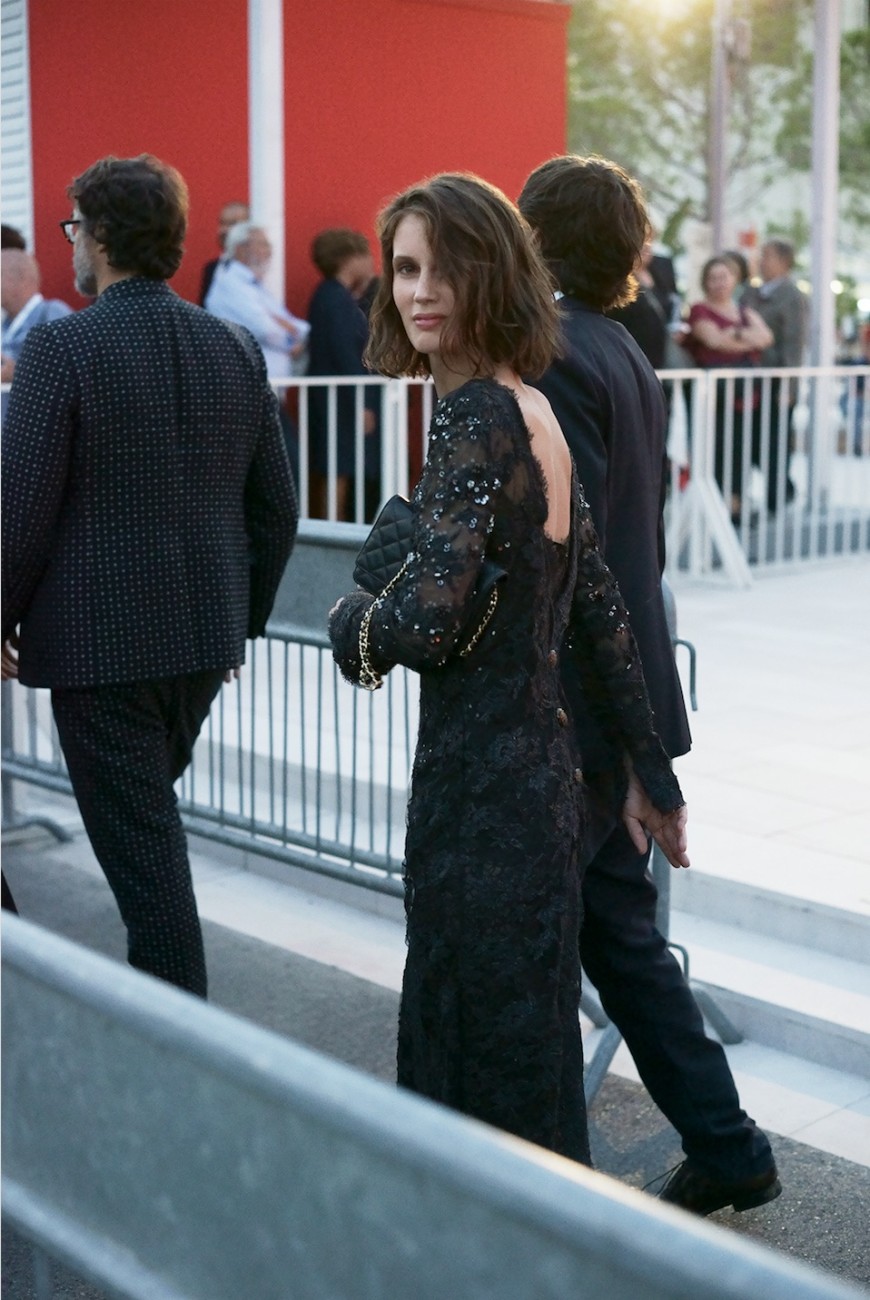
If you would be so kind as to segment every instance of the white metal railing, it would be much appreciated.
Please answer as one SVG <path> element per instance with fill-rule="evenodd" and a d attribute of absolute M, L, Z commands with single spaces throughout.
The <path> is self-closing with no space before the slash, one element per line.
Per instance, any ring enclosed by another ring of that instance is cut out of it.
<path fill-rule="evenodd" d="M 672 370 L 659 372 L 670 398 L 669 448 L 671 480 L 667 513 L 668 568 L 746 586 L 754 573 L 822 559 L 870 551 L 870 406 L 866 398 L 870 365 L 789 369 Z M 294 431 L 302 516 L 361 523 L 370 520 L 377 505 L 395 492 L 410 493 L 423 462 L 434 397 L 431 381 L 368 377 L 296 378 L 274 382 Z M 326 436 L 311 429 L 314 394 L 325 395 Z M 378 408 L 376 431 L 366 432 L 366 402 Z M 346 462 L 349 442 L 352 447 L 352 475 L 338 475 L 340 460 Z M 378 439 L 378 456 L 365 456 L 371 438 Z M 351 479 L 343 511 L 341 477 Z M 325 468 L 318 483 L 316 464 Z M 352 404 L 341 401 L 349 389 Z"/>
<path fill-rule="evenodd" d="M 755 571 L 870 550 L 870 408 L 865 397 L 870 365 L 825 368 L 682 370 L 660 372 L 670 399 L 669 449 L 671 480 L 667 517 L 669 566 L 699 577 L 719 576 L 739 585 L 749 584 Z M 410 490 L 423 459 L 433 399 L 432 385 L 421 381 L 381 380 L 382 398 L 379 499 Z M 363 391 L 370 381 L 297 379 L 284 382 L 280 387 L 293 391 L 298 414 L 303 515 L 309 514 L 308 472 L 311 456 L 307 410 L 312 388 L 325 386 L 330 397 L 329 455 L 333 467 L 338 434 L 336 393 L 341 386 L 356 385 L 355 430 L 357 466 L 364 457 Z M 365 510 L 364 490 L 358 474 L 349 518 L 360 523 L 372 514 Z M 336 519 L 336 496 L 331 476 L 327 516 Z"/>
<path fill-rule="evenodd" d="M 427 433 L 434 401 L 434 389 L 430 381 L 349 376 L 328 378 L 298 377 L 272 382 L 285 412 L 294 425 L 298 448 L 298 481 L 302 519 L 318 515 L 329 520 L 361 523 L 372 518 L 375 506 L 399 491 L 407 496 L 416 479 L 425 456 Z M 325 400 L 326 430 L 314 429 L 313 405 L 320 396 Z M 318 465 L 326 464 L 324 500 L 317 501 Z M 340 478 L 350 477 L 347 509 L 341 510 Z M 352 474 L 339 475 L 340 461 L 348 461 L 348 443 L 352 443 Z M 376 408 L 374 429 L 366 430 L 367 404 Z M 352 409 L 340 400 L 349 389 L 353 395 Z M 373 458 L 366 445 L 373 441 L 378 455 Z"/>
<path fill-rule="evenodd" d="M 671 402 L 669 445 L 671 480 L 668 510 L 668 552 L 670 568 L 686 570 L 695 576 L 721 575 L 742 586 L 750 582 L 752 573 L 799 563 L 870 551 L 870 411 L 865 398 L 870 366 L 661 371 Z"/>

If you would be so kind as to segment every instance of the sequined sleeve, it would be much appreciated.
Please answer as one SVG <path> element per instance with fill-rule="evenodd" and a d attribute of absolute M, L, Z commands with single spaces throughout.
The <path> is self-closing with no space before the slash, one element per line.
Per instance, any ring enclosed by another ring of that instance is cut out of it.
<path fill-rule="evenodd" d="M 591 514 L 579 488 L 575 497 L 574 527 L 577 531 L 578 567 L 577 580 L 566 642 L 567 652 L 573 655 L 592 708 L 617 752 L 628 758 L 656 809 L 666 813 L 682 806 L 684 800 L 669 759 L 654 728 L 654 719 L 636 644 L 619 587 L 601 555 Z"/>
<path fill-rule="evenodd" d="M 430 427 L 428 453 L 423 473 L 412 499 L 414 522 L 412 549 L 404 576 L 385 599 L 378 601 L 368 629 L 372 664 L 381 675 L 398 662 L 419 671 L 442 664 L 463 638 L 472 615 L 471 604 L 494 519 L 493 508 L 502 483 L 492 453 L 503 405 L 488 399 L 482 385 L 470 384 L 439 402 Z M 329 624 L 335 658 L 345 676 L 359 682 L 359 626 L 372 598 L 356 592 L 347 598 Z"/>

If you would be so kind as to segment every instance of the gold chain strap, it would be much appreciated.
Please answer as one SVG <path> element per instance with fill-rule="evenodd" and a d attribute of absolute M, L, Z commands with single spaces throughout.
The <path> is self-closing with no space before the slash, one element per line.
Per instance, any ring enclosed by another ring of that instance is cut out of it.
<path fill-rule="evenodd" d="M 359 653 L 361 664 L 359 683 L 362 688 L 369 691 L 379 690 L 383 683 L 382 677 L 374 669 L 369 658 L 369 626 L 377 601 L 375 599 L 366 611 L 361 622 L 359 636 Z"/>
<path fill-rule="evenodd" d="M 359 654 L 361 666 L 359 683 L 362 688 L 369 691 L 375 691 L 383 685 L 383 678 L 373 667 L 370 656 L 370 623 L 375 610 L 402 577 L 408 565 L 408 558 L 401 568 L 367 609 L 360 624 L 359 639 Z M 478 643 L 494 615 L 498 602 L 498 588 L 496 584 L 491 592 L 487 608 L 481 622 L 470 641 L 460 652 L 460 657 L 464 658 L 468 656 Z"/>
<path fill-rule="evenodd" d="M 479 626 L 470 641 L 460 653 L 460 657 L 464 658 L 468 656 L 477 644 L 491 620 L 495 612 L 498 601 L 498 587 L 494 586 L 490 596 L 487 609 Z"/>
<path fill-rule="evenodd" d="M 360 624 L 359 639 L 359 654 L 361 665 L 359 683 L 362 688 L 369 691 L 375 691 L 383 685 L 383 678 L 373 667 L 370 656 L 370 623 L 375 610 L 398 582 L 406 570 L 410 559 L 410 554 L 400 569 L 387 584 L 366 611 Z"/>

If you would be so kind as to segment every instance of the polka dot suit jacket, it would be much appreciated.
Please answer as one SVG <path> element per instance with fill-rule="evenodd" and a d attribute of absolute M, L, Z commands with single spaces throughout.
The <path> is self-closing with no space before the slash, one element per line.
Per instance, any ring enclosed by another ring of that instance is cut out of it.
<path fill-rule="evenodd" d="M 87 310 L 31 331 L 18 363 L 3 432 L 2 536 L 3 640 L 20 624 L 20 680 L 30 686 L 71 687 L 156 679 L 242 663 L 246 638 L 262 635 L 295 535 L 298 515 L 295 489 L 262 354 L 251 336 L 180 299 L 164 282 L 137 277 L 111 284 Z"/>

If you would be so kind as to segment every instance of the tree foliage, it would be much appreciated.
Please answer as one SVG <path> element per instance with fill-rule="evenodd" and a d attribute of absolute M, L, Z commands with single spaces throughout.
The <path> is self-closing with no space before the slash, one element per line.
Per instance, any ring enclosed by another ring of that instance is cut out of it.
<path fill-rule="evenodd" d="M 841 48 L 840 72 L 841 94 L 839 156 L 839 168 L 843 215 L 858 225 L 870 225 L 870 28 L 845 33 Z M 803 53 L 791 84 L 780 93 L 781 122 L 776 141 L 777 151 L 794 170 L 809 170 L 811 163 L 812 96 L 812 52 Z"/>
<path fill-rule="evenodd" d="M 715 0 L 574 0 L 569 37 L 569 140 L 572 150 L 614 158 L 639 178 L 665 224 L 662 236 L 675 247 L 680 222 L 688 216 L 709 218 L 708 140 L 711 108 L 711 70 Z M 727 169 L 729 201 L 733 211 L 751 211 L 761 188 L 795 171 L 809 170 L 811 142 L 812 43 L 814 0 L 731 0 L 731 18 L 747 21 L 752 40 L 748 59 L 738 45 L 729 58 L 730 102 Z M 841 174 L 849 199 L 848 216 L 870 218 L 870 38 L 867 30 L 848 35 L 843 42 Z"/>

